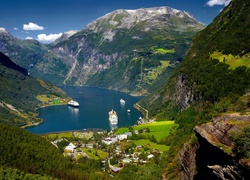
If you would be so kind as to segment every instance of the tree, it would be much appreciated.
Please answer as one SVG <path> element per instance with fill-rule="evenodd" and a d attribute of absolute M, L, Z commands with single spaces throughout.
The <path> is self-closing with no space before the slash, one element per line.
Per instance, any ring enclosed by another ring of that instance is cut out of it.
<path fill-rule="evenodd" d="M 246 126 L 243 130 L 244 131 L 235 138 L 236 144 L 236 148 L 237 152 L 241 154 L 243 157 L 250 158 L 250 126 Z"/>

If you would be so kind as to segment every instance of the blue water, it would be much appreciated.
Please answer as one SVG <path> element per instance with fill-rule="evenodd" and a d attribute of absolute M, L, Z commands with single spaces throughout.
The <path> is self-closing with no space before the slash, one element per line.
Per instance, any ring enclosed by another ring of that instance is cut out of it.
<path fill-rule="evenodd" d="M 140 97 L 136 97 L 128 95 L 128 94 L 110 90 L 92 87 L 61 87 L 70 97 L 79 102 L 80 106 L 81 107 L 77 108 L 71 107 L 67 105 L 53 106 L 42 108 L 38 110 L 39 114 L 39 118 L 41 118 L 45 121 L 42 125 L 27 128 L 27 130 L 33 133 L 40 134 L 54 132 L 66 131 L 88 129 L 100 129 L 109 130 L 115 128 L 110 126 L 108 118 L 108 112 L 114 109 L 118 116 L 118 123 L 117 127 L 121 127 L 134 125 L 138 119 L 143 115 L 132 106 L 142 98 Z M 126 104 L 122 105 L 119 103 L 121 98 L 125 100 Z M 131 109 L 131 113 L 127 113 L 127 109 Z"/>

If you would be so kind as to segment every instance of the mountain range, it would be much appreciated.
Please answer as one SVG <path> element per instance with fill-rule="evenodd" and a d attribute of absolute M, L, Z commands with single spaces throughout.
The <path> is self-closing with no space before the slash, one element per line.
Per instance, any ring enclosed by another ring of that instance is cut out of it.
<path fill-rule="evenodd" d="M 168 75 L 183 59 L 189 47 L 189 44 L 194 34 L 206 26 L 194 19 L 191 15 L 186 12 L 166 7 L 159 7 L 134 10 L 117 10 L 103 16 L 91 22 L 82 30 L 78 32 L 74 31 L 64 34 L 52 44 L 44 45 L 34 40 L 19 40 L 13 37 L 5 30 L 1 31 L 0 40 L 1 38 L 0 50 L 11 58 L 15 62 L 21 66 L 29 69 L 31 75 L 37 77 L 54 84 L 60 85 L 64 84 L 69 85 L 83 85 L 96 86 L 128 92 L 133 92 L 143 94 L 153 91 L 164 82 L 160 75 Z M 154 88 L 148 88 L 152 83 Z"/>

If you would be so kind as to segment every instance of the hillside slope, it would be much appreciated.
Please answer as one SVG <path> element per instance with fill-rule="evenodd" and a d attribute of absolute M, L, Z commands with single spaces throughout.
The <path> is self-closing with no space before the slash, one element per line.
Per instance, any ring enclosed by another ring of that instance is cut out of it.
<path fill-rule="evenodd" d="M 37 118 L 37 114 L 35 110 L 40 102 L 36 97 L 38 95 L 42 95 L 42 94 L 50 96 L 50 95 L 54 95 L 58 97 L 66 97 L 66 95 L 63 91 L 56 87 L 48 84 L 44 82 L 38 80 L 28 75 L 27 70 L 19 66 L 14 63 L 6 56 L 0 52 L 0 85 L 1 89 L 0 94 L 0 121 L 6 123 L 15 125 L 20 126 L 41 121 Z"/>
<path fill-rule="evenodd" d="M 166 141 L 171 147 L 169 154 L 169 163 L 167 168 L 166 177 L 170 178 L 177 175 L 185 179 L 207 177 L 208 179 L 228 177 L 241 178 L 247 177 L 244 172 L 249 170 L 249 164 L 245 167 L 241 167 L 239 158 L 237 150 L 238 143 L 235 141 L 233 147 L 228 146 L 222 138 L 215 144 L 210 144 L 218 131 L 231 139 L 233 134 L 227 135 L 229 129 L 234 127 L 233 123 L 241 126 L 240 130 L 235 132 L 237 134 L 250 124 L 248 123 L 243 123 L 234 118 L 224 123 L 222 114 L 227 114 L 230 118 L 232 113 L 239 112 L 242 114 L 249 114 L 250 110 L 250 101 L 249 97 L 250 85 L 250 60 L 248 43 L 250 38 L 250 34 L 247 30 L 250 26 L 249 18 L 250 6 L 250 1 L 231 0 L 231 2 L 209 26 L 195 35 L 191 44 L 191 47 L 182 63 L 168 80 L 168 83 L 163 86 L 157 91 L 151 94 L 140 102 L 142 106 L 149 110 L 150 114 L 159 120 L 164 119 L 173 119 L 180 127 Z M 211 121 L 214 116 L 218 116 L 219 122 L 212 122 L 216 130 L 216 125 L 221 126 L 217 132 L 211 128 Z M 236 153 L 236 158 L 229 153 L 233 163 L 225 160 L 230 149 Z M 214 161 L 216 152 L 224 154 L 226 156 L 220 156 L 219 161 Z M 203 156 L 207 156 L 206 147 L 212 155 L 205 161 Z M 196 137 L 193 129 L 196 125 L 197 137 Z M 208 124 L 203 126 L 197 126 L 198 125 L 208 122 Z M 234 174 L 234 170 L 239 171 L 239 174 Z M 228 171 L 227 166 L 233 168 Z M 202 146 L 207 143 L 211 146 Z M 207 132 L 206 136 L 201 132 Z M 198 168 L 198 173 L 195 177 L 196 171 Z"/>
<path fill-rule="evenodd" d="M 0 123 L 0 132 L 1 130 L 0 139 L 0 175 L 1 179 L 63 179 L 102 179 L 100 178 L 108 179 L 108 175 L 100 170 L 100 165 L 97 161 L 88 159 L 84 159 L 83 163 L 80 162 L 76 164 L 71 162 L 68 158 L 63 155 L 53 144 L 42 137 L 28 132 L 20 128 Z"/>
<path fill-rule="evenodd" d="M 12 59 L 13 62 L 26 69 L 28 69 L 34 66 L 39 60 L 43 58 L 44 55 L 48 50 L 47 46 L 43 44 L 36 40 L 21 40 L 14 37 L 4 28 L 0 28 L 0 51 Z"/>

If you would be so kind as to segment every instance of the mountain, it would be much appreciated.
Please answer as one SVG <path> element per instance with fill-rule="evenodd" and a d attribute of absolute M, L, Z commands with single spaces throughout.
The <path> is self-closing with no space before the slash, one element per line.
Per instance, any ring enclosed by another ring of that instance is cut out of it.
<path fill-rule="evenodd" d="M 143 94 L 154 90 L 165 82 L 165 78 L 160 78 L 166 76 L 176 68 L 184 57 L 189 47 L 189 44 L 194 34 L 206 26 L 194 19 L 191 15 L 186 12 L 166 7 L 160 7 L 158 8 L 145 8 L 134 10 L 117 10 L 107 14 L 91 22 L 82 30 L 70 36 L 64 35 L 53 44 L 47 45 L 37 45 L 38 50 L 35 52 L 27 50 L 31 58 L 23 58 L 24 48 L 13 54 L 13 50 L 9 52 L 7 48 L 0 48 L 1 52 L 8 53 L 13 60 L 23 67 L 29 67 L 30 73 L 34 76 L 57 85 L 86 85 L 103 87 L 128 92 L 133 92 Z M 10 40 L 6 42 L 10 47 L 12 43 L 18 48 L 23 43 L 28 41 Z"/>
<path fill-rule="evenodd" d="M 0 51 L 9 57 L 16 63 L 21 66 L 27 69 L 34 66 L 44 55 L 48 50 L 46 46 L 36 40 L 21 40 L 14 37 L 4 28 L 0 28 Z"/>
<path fill-rule="evenodd" d="M 57 39 L 53 42 L 53 44 L 57 44 L 58 43 L 66 40 L 73 35 L 79 31 L 75 30 L 71 30 L 66 32 L 65 32 Z"/>
<path fill-rule="evenodd" d="M 249 16 L 250 6 L 250 1 L 233 0 L 214 20 L 211 24 L 194 36 L 189 50 L 185 58 L 181 64 L 162 87 L 142 100 L 140 104 L 148 110 L 150 114 L 158 120 L 167 119 L 175 120 L 179 127 L 172 135 L 165 140 L 165 143 L 171 146 L 168 156 L 168 161 L 167 170 L 165 174 L 166 180 L 177 175 L 182 179 L 202 179 L 205 177 L 208 179 L 243 179 L 249 176 L 249 149 L 244 146 L 249 143 L 250 101 L 250 64 L 249 47 L 247 44 L 250 38 L 250 33 L 246 30 L 250 28 Z"/>
<path fill-rule="evenodd" d="M 56 87 L 28 75 L 28 71 L 25 69 L 17 65 L 13 62 L 6 56 L 0 52 L 0 84 L 1 88 L 0 95 L 0 122 L 3 123 L 11 124 L 19 126 L 23 126 L 28 124 L 30 125 L 42 121 L 37 118 L 37 113 L 35 110 L 42 102 L 35 98 L 39 95 L 43 95 L 65 98 L 67 97 L 63 91 Z"/>

